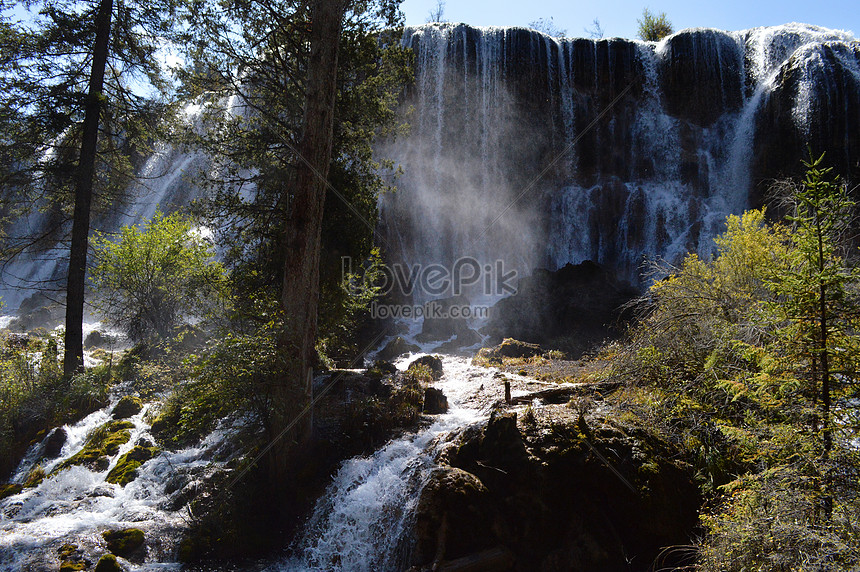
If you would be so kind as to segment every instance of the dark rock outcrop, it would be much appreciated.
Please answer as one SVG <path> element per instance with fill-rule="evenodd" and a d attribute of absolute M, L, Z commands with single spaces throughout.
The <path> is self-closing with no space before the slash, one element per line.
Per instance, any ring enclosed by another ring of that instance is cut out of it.
<path fill-rule="evenodd" d="M 397 336 L 387 344 L 383 349 L 379 351 L 376 357 L 378 360 L 389 361 L 408 353 L 412 353 L 420 351 L 420 347 L 414 344 L 409 343 L 401 337 Z"/>
<path fill-rule="evenodd" d="M 430 372 L 433 381 L 438 381 L 443 376 L 443 364 L 440 357 L 433 355 L 425 355 L 416 359 L 409 364 L 407 371 L 412 370 L 417 367 L 422 366 L 428 368 Z"/>
<path fill-rule="evenodd" d="M 431 387 L 427 387 L 424 389 L 423 412 L 429 414 L 441 414 L 448 411 L 448 402 L 447 398 L 441 390 Z"/>
<path fill-rule="evenodd" d="M 557 271 L 537 270 L 529 277 L 521 280 L 517 294 L 499 301 L 491 310 L 491 319 L 483 331 L 498 340 L 509 337 L 567 351 L 575 358 L 617 331 L 613 328 L 621 316 L 621 307 L 636 295 L 636 290 L 615 278 L 611 270 L 589 261 L 576 265 L 568 264 Z"/>
<path fill-rule="evenodd" d="M 466 429 L 458 443 L 443 456 L 444 465 L 435 471 L 422 493 L 417 513 L 414 564 L 420 568 L 502 547 L 513 555 L 514 570 L 601 570 L 612 571 L 647 570 L 663 546 L 689 543 L 696 524 L 700 500 L 690 467 L 679 461 L 676 448 L 646 428 L 626 425 L 610 418 L 579 418 L 564 406 L 551 406 L 551 414 L 520 428 L 513 413 L 494 413 L 485 426 Z"/>

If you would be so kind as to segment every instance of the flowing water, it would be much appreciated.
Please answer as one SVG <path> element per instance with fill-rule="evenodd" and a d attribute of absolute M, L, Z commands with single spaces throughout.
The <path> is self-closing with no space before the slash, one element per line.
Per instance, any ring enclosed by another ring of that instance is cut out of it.
<path fill-rule="evenodd" d="M 754 202 L 756 179 L 767 174 L 759 148 L 787 143 L 763 127 L 775 117 L 790 121 L 793 136 L 825 137 L 856 162 L 853 136 L 860 78 L 860 44 L 845 33 L 796 24 L 734 33 L 700 30 L 678 34 L 657 44 L 618 40 L 556 40 L 528 30 L 443 25 L 407 29 L 404 40 L 417 54 L 416 82 L 405 96 L 414 109 L 411 134 L 393 143 L 380 143 L 378 150 L 403 167 L 396 193 L 381 198 L 381 238 L 391 262 L 450 265 L 466 255 L 485 265 L 500 261 L 527 274 L 534 266 L 557 267 L 590 259 L 609 265 L 636 282 L 643 258 L 675 258 L 691 249 L 707 255 L 727 213 L 738 213 Z M 231 458 L 230 437 L 243 427 L 227 420 L 200 444 L 174 452 L 163 452 L 140 467 L 138 478 L 124 487 L 103 481 L 108 471 L 134 444 L 151 440 L 145 409 L 133 418 L 132 438 L 101 472 L 75 466 L 45 479 L 41 484 L 0 501 L 0 570 L 57 569 L 56 548 L 69 541 L 93 554 L 105 551 L 101 531 L 134 526 L 145 530 L 148 552 L 143 562 L 127 563 L 131 570 L 177 569 L 177 540 L 189 522 L 181 501 Z M 493 385 L 491 370 L 471 367 L 464 358 L 445 357 L 442 388 L 452 409 L 421 431 L 392 441 L 370 456 L 345 461 L 294 546 L 293 558 L 269 565 L 270 570 L 395 570 L 408 560 L 412 511 L 437 453 L 457 430 L 485 418 L 487 403 L 478 390 Z M 104 225 L 135 223 L 172 204 L 187 204 L 198 191 L 183 176 L 199 168 L 201 157 L 164 146 L 143 166 L 151 181 L 134 191 L 139 201 Z M 3 284 L 26 287 L 61 276 L 64 262 L 55 250 L 47 260 L 36 254 L 3 268 Z M 108 420 L 113 404 L 64 429 L 69 436 L 58 458 L 42 463 L 47 472 L 80 450 L 89 432 Z M 39 461 L 42 444 L 34 444 L 13 477 L 20 483 Z M 47 222 L 37 214 L 19 224 L 21 232 L 37 233 Z M 14 308 L 29 292 L 5 288 L 1 295 Z M 193 123 L 200 113 L 193 103 L 185 113 Z M 688 92 L 706 103 L 677 99 Z M 689 63 L 690 74 L 671 75 Z M 678 81 L 683 88 L 666 89 L 669 81 Z"/>

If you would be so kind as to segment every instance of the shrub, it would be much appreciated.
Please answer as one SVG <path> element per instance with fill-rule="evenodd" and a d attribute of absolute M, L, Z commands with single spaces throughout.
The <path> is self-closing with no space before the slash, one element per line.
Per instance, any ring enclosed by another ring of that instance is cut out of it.
<path fill-rule="evenodd" d="M 664 12 L 654 15 L 647 6 L 643 11 L 642 19 L 637 19 L 638 27 L 638 37 L 644 41 L 658 41 L 664 37 L 673 33 L 673 26 Z"/>
<path fill-rule="evenodd" d="M 182 320 L 207 318 L 224 302 L 226 289 L 225 271 L 220 263 L 213 261 L 213 250 L 209 242 L 196 232 L 190 219 L 177 213 L 167 216 L 158 213 L 140 228 L 126 226 L 121 229 L 119 240 L 115 242 L 100 234 L 94 241 L 97 263 L 92 273 L 97 295 L 95 305 L 109 323 L 121 329 L 135 342 L 166 338 Z"/>

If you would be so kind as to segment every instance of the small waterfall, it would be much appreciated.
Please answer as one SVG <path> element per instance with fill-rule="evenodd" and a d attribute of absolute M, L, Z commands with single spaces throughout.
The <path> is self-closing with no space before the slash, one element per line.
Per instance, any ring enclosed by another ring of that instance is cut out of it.
<path fill-rule="evenodd" d="M 231 424 L 226 420 L 199 444 L 176 451 L 163 451 L 137 469 L 138 477 L 124 486 L 105 482 L 105 478 L 120 457 L 140 442 L 153 441 L 146 421 L 148 406 L 127 420 L 133 424 L 130 438 L 110 460 L 110 464 L 102 471 L 74 465 L 51 476 L 53 469 L 82 449 L 91 432 L 111 419 L 111 413 L 118 400 L 118 396 L 106 407 L 89 415 L 77 423 L 62 427 L 68 437 L 58 457 L 41 465 L 47 476 L 39 485 L 0 501 L 0 572 L 19 572 L 51 561 L 62 544 L 73 543 L 91 553 L 104 552 L 101 533 L 106 530 L 134 527 L 142 529 L 146 537 L 147 554 L 144 563 L 133 565 L 134 571 L 179 569 L 177 554 L 181 533 L 189 524 L 187 513 L 172 502 L 188 488 L 192 490 L 211 472 L 229 462 L 229 455 L 218 455 L 218 461 L 212 459 L 236 431 L 241 429 L 241 424 Z M 22 482 L 40 458 L 41 444 L 35 444 L 22 461 L 14 475 L 13 482 Z"/>
<path fill-rule="evenodd" d="M 443 391 L 449 399 L 452 409 L 424 430 L 393 440 L 369 457 L 358 457 L 344 462 L 317 506 L 295 546 L 296 557 L 270 568 L 270 572 L 283 571 L 293 572 L 338 570 L 346 572 L 399 571 L 408 568 L 410 555 L 412 518 L 421 490 L 434 466 L 436 456 L 462 428 L 486 418 L 487 412 L 484 407 L 470 400 L 479 385 L 492 383 L 493 371 L 469 365 L 466 358 L 444 357 L 443 362 L 445 374 L 442 380 L 434 385 Z M 409 356 L 398 363 L 400 369 L 417 356 Z"/>

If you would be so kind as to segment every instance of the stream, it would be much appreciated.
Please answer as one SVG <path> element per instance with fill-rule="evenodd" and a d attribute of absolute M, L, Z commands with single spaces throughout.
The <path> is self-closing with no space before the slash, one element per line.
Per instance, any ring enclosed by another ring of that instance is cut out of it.
<path fill-rule="evenodd" d="M 190 520 L 182 501 L 211 474 L 239 453 L 230 449 L 231 436 L 243 428 L 240 422 L 225 421 L 201 442 L 189 448 L 162 452 L 138 468 L 139 477 L 124 487 L 104 481 L 107 474 L 134 445 L 153 441 L 146 418 L 149 405 L 128 420 L 132 422 L 131 439 L 111 458 L 110 465 L 101 472 L 77 465 L 50 476 L 53 469 L 82 449 L 91 431 L 107 422 L 122 392 L 118 390 L 108 406 L 65 428 L 68 437 L 57 458 L 40 464 L 49 476 L 40 484 L 0 501 L 0 570 L 14 572 L 25 570 L 58 570 L 60 562 L 57 551 L 64 543 L 76 544 L 87 556 L 107 552 L 102 531 L 133 527 L 143 529 L 146 539 L 146 556 L 134 562 L 118 559 L 130 571 L 178 570 L 178 543 Z M 343 570 L 347 571 L 400 570 L 410 554 L 412 513 L 439 451 L 463 428 L 488 417 L 490 404 L 501 397 L 495 370 L 471 366 L 467 357 L 443 356 L 444 377 L 434 384 L 449 398 L 449 412 L 436 416 L 428 427 L 390 441 L 370 456 L 348 459 L 340 467 L 290 551 L 291 556 L 262 565 L 269 571 Z M 45 443 L 33 444 L 13 476 L 13 482 L 22 483 L 40 460 Z M 395 364 L 402 370 L 421 353 L 399 359 Z"/>

